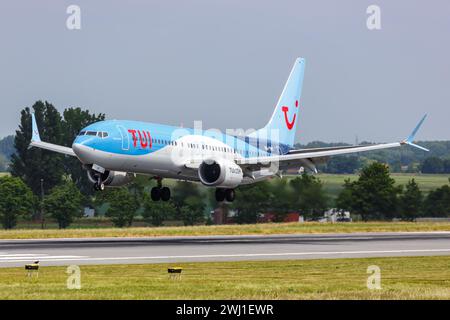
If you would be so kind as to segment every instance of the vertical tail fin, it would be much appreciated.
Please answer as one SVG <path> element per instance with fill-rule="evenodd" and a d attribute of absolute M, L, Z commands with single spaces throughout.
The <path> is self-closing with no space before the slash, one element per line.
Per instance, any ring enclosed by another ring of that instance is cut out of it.
<path fill-rule="evenodd" d="M 276 106 L 271 118 L 265 127 L 257 131 L 264 131 L 264 134 L 270 139 L 277 137 L 278 143 L 293 146 L 297 124 L 299 120 L 298 115 L 301 103 L 300 100 L 304 75 L 305 61 L 303 58 L 297 58 Z"/>

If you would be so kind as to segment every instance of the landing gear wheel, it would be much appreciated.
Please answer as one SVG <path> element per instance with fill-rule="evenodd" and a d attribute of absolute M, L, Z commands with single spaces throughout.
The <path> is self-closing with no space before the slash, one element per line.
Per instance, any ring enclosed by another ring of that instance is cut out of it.
<path fill-rule="evenodd" d="M 171 196 L 171 193 L 169 188 L 168 187 L 164 187 L 160 189 L 161 200 L 164 201 L 169 201 Z"/>
<path fill-rule="evenodd" d="M 225 190 L 225 199 L 229 202 L 233 202 L 235 198 L 235 193 L 234 189 L 229 189 Z"/>
<path fill-rule="evenodd" d="M 219 188 L 217 188 L 215 193 L 215 197 L 217 202 L 223 202 L 225 199 L 226 194 L 225 193 L 225 189 Z"/>
<path fill-rule="evenodd" d="M 94 190 L 99 191 L 104 191 L 105 189 L 105 187 L 104 183 L 99 183 L 101 184 L 95 183 L 94 186 Z"/>
<path fill-rule="evenodd" d="M 153 187 L 151 190 L 151 199 L 154 201 L 159 201 L 161 198 L 161 189 L 157 187 Z"/>

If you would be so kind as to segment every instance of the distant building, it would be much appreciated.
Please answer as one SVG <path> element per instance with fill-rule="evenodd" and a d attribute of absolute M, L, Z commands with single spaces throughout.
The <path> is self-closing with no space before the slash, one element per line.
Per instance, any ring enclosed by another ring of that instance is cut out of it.
<path fill-rule="evenodd" d="M 95 209 L 91 207 L 85 207 L 84 210 L 84 215 L 82 216 L 86 217 L 91 218 L 89 217 L 94 217 L 95 215 Z"/>
<path fill-rule="evenodd" d="M 283 214 L 283 218 L 280 222 L 302 222 L 304 221 L 303 216 L 302 216 L 297 212 L 292 212 L 284 215 Z M 267 212 L 269 213 L 265 213 L 261 214 L 259 220 L 258 218 L 258 222 L 276 222 L 277 220 L 277 214 L 275 213 Z"/>

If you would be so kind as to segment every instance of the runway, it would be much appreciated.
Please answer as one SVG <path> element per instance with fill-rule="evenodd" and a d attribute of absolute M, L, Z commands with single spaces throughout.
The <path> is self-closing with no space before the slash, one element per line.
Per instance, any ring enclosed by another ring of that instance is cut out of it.
<path fill-rule="evenodd" d="M 374 257 L 450 255 L 450 232 L 420 233 L 374 233 L 289 235 L 247 236 L 172 237 L 136 238 L 104 238 L 29 240 L 0 240 L 0 267 L 16 267 L 38 260 L 42 266 L 101 264 L 130 264 L 217 261 L 264 260 L 337 258 Z"/>

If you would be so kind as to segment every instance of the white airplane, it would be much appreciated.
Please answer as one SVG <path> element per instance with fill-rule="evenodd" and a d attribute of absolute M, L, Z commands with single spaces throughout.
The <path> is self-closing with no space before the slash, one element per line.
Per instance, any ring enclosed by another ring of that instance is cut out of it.
<path fill-rule="evenodd" d="M 216 201 L 233 201 L 235 197 L 234 189 L 240 185 L 256 183 L 276 175 L 280 177 L 284 174 L 297 174 L 304 169 L 317 172 L 316 164 L 327 160 L 330 156 L 384 149 L 409 145 L 428 151 L 424 148 L 413 143 L 414 137 L 425 119 L 425 115 L 407 139 L 398 142 L 361 146 L 362 145 L 308 149 L 294 149 L 293 146 L 299 112 L 302 108 L 300 103 L 305 64 L 305 59 L 297 58 L 271 118 L 265 127 L 245 136 L 240 136 L 143 122 L 110 120 L 94 123 L 83 129 L 76 138 L 71 147 L 60 146 L 41 141 L 34 114 L 32 116 L 32 140 L 30 146 L 42 148 L 78 158 L 86 170 L 89 178 L 97 190 L 125 185 L 131 181 L 136 174 L 144 174 L 152 176 L 157 179 L 158 185 L 151 190 L 151 196 L 154 201 L 161 200 L 166 201 L 170 199 L 170 189 L 162 186 L 162 179 L 167 178 L 199 182 L 208 187 L 216 188 Z"/>

